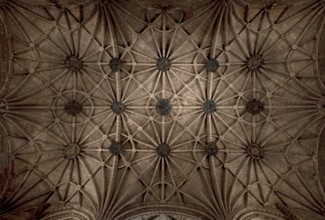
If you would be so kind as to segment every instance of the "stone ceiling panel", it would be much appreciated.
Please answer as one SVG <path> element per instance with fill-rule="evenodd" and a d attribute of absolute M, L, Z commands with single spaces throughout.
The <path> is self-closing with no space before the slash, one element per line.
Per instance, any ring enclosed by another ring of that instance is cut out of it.
<path fill-rule="evenodd" d="M 166 210 L 165 216 L 143 211 L 142 219 L 177 219 L 187 215 L 203 219 L 232 219 L 238 211 L 248 207 L 275 208 L 276 203 L 286 207 L 273 214 L 261 214 L 279 219 L 288 206 L 325 215 L 325 197 L 318 168 L 320 130 L 324 123 L 325 103 L 323 74 L 320 59 L 324 13 L 324 2 L 312 0 L 289 4 L 273 1 L 252 5 L 253 1 L 201 1 L 198 8 L 167 3 L 132 3 L 128 1 L 88 1 L 76 4 L 59 2 L 35 6 L 37 2 L 13 1 L 2 1 L 0 11 L 1 24 L 0 29 L 3 55 L 0 85 L 0 121 L 5 149 L 0 152 L 9 153 L 8 160 L 1 165 L 6 181 L 1 182 L 0 215 L 11 215 L 32 207 L 39 213 L 45 209 L 41 204 L 53 207 L 47 219 L 56 219 L 55 209 L 64 214 L 66 206 L 73 207 L 76 219 L 117 219 L 129 218 L 129 210 L 153 206 Z M 176 207 L 187 207 L 174 216 L 167 211 Z M 90 211 L 92 215 L 78 213 L 82 207 Z M 237 214 L 238 219 L 251 219 L 251 212 L 242 218 Z"/>

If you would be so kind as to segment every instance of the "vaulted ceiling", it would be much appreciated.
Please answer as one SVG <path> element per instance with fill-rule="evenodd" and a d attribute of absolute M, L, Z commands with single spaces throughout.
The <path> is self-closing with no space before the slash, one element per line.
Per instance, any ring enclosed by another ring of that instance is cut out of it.
<path fill-rule="evenodd" d="M 325 21 L 325 2 L 317 0 L 293 1 L 255 1 L 251 0 L 195 1 L 166 1 L 90 0 L 86 1 L 0 0 L 1 65 L 0 82 L 0 124 L 1 144 L 0 217 L 6 219 L 195 219 L 325 219 L 325 134 L 321 134 L 325 124 L 325 74 L 323 25 Z"/>

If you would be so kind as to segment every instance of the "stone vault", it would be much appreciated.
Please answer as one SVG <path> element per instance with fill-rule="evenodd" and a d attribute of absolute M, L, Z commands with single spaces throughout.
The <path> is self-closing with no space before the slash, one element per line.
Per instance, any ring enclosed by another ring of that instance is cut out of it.
<path fill-rule="evenodd" d="M 0 0 L 1 65 L 0 72 L 0 219 L 68 219 L 89 220 L 209 219 L 213 220 L 276 219 L 325 219 L 325 136 L 322 132 L 325 125 L 325 38 L 323 32 L 325 17 L 325 2 L 320 0 L 288 1 L 219 0 L 182 1 L 114 0 L 52 1 L 40 0 Z"/>

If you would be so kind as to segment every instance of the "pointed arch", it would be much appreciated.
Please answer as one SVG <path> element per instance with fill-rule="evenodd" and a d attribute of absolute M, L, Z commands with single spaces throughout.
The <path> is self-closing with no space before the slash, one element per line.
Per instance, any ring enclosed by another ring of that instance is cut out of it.
<path fill-rule="evenodd" d="M 154 217 L 156 215 L 162 215 L 182 217 L 186 217 L 195 220 L 214 220 L 216 219 L 212 216 L 211 216 L 206 212 L 202 210 L 197 210 L 194 208 L 166 205 L 147 205 L 149 206 L 145 206 L 129 209 L 117 215 L 114 219 L 119 220 L 132 220 L 138 217 L 150 216 Z"/>

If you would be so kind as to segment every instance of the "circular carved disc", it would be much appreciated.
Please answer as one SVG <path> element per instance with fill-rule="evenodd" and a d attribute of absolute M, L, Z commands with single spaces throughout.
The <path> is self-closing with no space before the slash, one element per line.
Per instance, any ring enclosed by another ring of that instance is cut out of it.
<path fill-rule="evenodd" d="M 68 114 L 75 116 L 81 112 L 82 110 L 82 106 L 78 101 L 74 100 L 72 100 L 72 101 L 67 104 L 66 103 L 65 109 Z"/>
<path fill-rule="evenodd" d="M 212 59 L 212 58 L 208 60 L 206 66 L 208 72 L 216 72 L 219 66 L 219 62 L 215 59 Z"/>
<path fill-rule="evenodd" d="M 64 153 L 65 157 L 69 159 L 73 159 L 79 154 L 80 150 L 79 146 L 76 144 L 71 144 L 65 147 L 67 148 L 64 149 Z"/>
<path fill-rule="evenodd" d="M 162 57 L 158 59 L 157 62 L 157 67 L 159 71 L 165 72 L 170 70 L 171 66 L 171 62 L 168 58 Z"/>
<path fill-rule="evenodd" d="M 119 142 L 111 142 L 113 143 L 109 146 L 109 150 L 112 155 L 119 155 L 121 153 L 122 149 L 122 144 Z"/>
<path fill-rule="evenodd" d="M 125 105 L 121 102 L 113 102 L 112 106 L 111 107 L 113 112 L 117 114 L 119 114 L 123 113 L 125 109 Z"/>
<path fill-rule="evenodd" d="M 251 144 L 247 146 L 247 153 L 254 159 L 262 159 L 264 155 L 263 149 L 257 144 Z"/>
<path fill-rule="evenodd" d="M 122 70 L 123 62 L 118 58 L 114 58 L 110 60 L 109 65 L 109 66 L 113 73 L 114 72 L 118 72 Z"/>
<path fill-rule="evenodd" d="M 216 112 L 217 108 L 215 101 L 211 100 L 208 100 L 204 102 L 203 106 L 203 110 L 204 110 L 206 114 L 211 114 L 215 112 Z"/>
<path fill-rule="evenodd" d="M 258 114 L 264 110 L 264 104 L 258 100 L 254 99 L 250 101 L 249 101 L 246 106 L 246 111 L 253 115 L 254 115 Z"/>
<path fill-rule="evenodd" d="M 156 105 L 156 109 L 159 114 L 165 116 L 170 114 L 172 107 L 170 104 L 170 101 L 166 99 L 162 99 L 158 100 L 158 101 Z"/>
<path fill-rule="evenodd" d="M 208 142 L 205 147 L 205 150 L 208 156 L 212 156 L 217 154 L 219 149 L 218 148 L 216 142 Z"/>
<path fill-rule="evenodd" d="M 82 64 L 80 60 L 77 57 L 73 56 L 68 56 L 65 61 L 65 64 L 68 69 L 73 72 L 81 71 L 79 70 L 82 68 Z"/>
<path fill-rule="evenodd" d="M 164 143 L 159 145 L 158 145 L 156 149 L 158 155 L 162 157 L 166 157 L 170 154 L 171 150 L 169 145 Z"/>
<path fill-rule="evenodd" d="M 247 67 L 248 69 L 253 71 L 257 70 L 261 67 L 264 62 L 264 59 L 259 55 L 255 55 L 251 57 L 250 57 L 247 62 Z"/>

